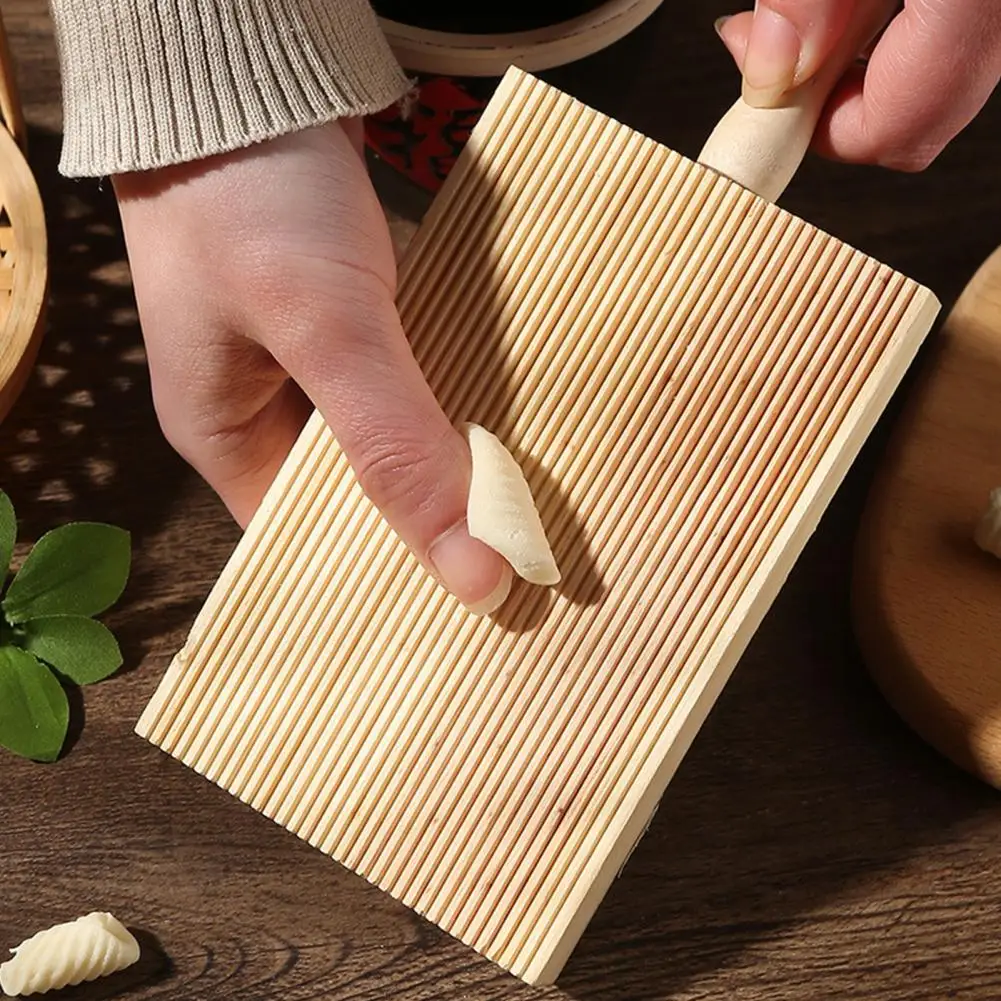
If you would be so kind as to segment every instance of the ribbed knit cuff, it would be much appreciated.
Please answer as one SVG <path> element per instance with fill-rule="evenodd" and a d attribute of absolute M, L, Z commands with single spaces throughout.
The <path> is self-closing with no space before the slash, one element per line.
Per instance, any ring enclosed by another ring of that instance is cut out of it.
<path fill-rule="evenodd" d="M 61 61 L 64 113 L 64 139 L 60 171 L 67 176 L 102 176 L 188 161 L 231 150 L 340 117 L 361 115 L 385 108 L 405 94 L 409 84 L 392 55 L 367 0 L 51 0 Z"/>

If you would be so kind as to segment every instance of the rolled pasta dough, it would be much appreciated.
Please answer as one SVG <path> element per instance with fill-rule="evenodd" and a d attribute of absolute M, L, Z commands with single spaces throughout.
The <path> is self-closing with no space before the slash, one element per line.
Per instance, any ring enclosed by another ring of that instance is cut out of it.
<path fill-rule="evenodd" d="M 37 933 L 12 950 L 14 958 L 0 965 L 0 987 L 7 996 L 27 995 L 49 991 L 96 979 L 126 968 L 139 960 L 140 948 L 136 938 L 108 912 L 93 912 L 75 920 L 57 925 Z"/>
<path fill-rule="evenodd" d="M 476 424 L 465 424 L 464 429 L 472 457 L 472 475 L 467 507 L 467 525 L 469 533 L 496 551 L 507 560 L 518 575 L 532 583 L 552 586 L 560 582 L 561 575 L 552 552 L 529 486 L 518 463 L 495 435 Z"/>

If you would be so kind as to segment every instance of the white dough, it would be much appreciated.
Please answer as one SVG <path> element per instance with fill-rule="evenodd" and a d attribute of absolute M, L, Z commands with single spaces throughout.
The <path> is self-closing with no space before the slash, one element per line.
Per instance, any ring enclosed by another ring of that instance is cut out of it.
<path fill-rule="evenodd" d="M 815 121 L 813 109 L 799 104 L 776 108 L 756 108 L 738 99 L 716 126 L 699 155 L 699 162 L 734 180 L 766 200 L 774 202 L 781 196 L 802 162 L 812 138 Z"/>
<path fill-rule="evenodd" d="M 28 995 L 75 985 L 117 972 L 133 964 L 139 959 L 140 947 L 133 935 L 108 912 L 93 912 L 87 915 L 37 933 L 12 950 L 14 958 L 0 965 L 0 987 L 7 996 Z"/>
<path fill-rule="evenodd" d="M 562 579 L 529 486 L 518 463 L 496 436 L 478 425 L 466 424 L 464 429 L 472 457 L 472 477 L 467 508 L 467 522 L 470 535 L 485 543 L 505 558 L 520 577 L 534 584 L 555 585 Z"/>

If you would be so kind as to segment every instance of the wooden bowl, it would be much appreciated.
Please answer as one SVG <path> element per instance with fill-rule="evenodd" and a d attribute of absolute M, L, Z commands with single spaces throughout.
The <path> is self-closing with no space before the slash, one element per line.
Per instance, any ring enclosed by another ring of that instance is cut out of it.
<path fill-rule="evenodd" d="M 48 287 L 47 236 L 43 207 L 37 184 L 25 156 L 25 128 L 5 31 L 0 16 L 0 114 L 3 120 L 0 129 L 0 420 L 7 415 L 24 386 L 36 358 L 44 322 L 44 310 Z"/>
<path fill-rule="evenodd" d="M 983 263 L 953 307 L 926 354 L 895 425 L 867 499 L 857 541 L 852 592 L 853 619 L 861 653 L 877 685 L 904 720 L 939 752 L 993 787 L 1001 789 L 1001 561 L 978 547 L 975 530 L 1001 477 L 1001 253 L 999 248 Z"/>

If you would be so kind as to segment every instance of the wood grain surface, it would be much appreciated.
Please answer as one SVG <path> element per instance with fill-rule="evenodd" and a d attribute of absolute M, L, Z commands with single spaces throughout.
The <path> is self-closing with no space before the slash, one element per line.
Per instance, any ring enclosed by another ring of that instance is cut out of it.
<path fill-rule="evenodd" d="M 303 843 L 135 737 L 131 729 L 239 536 L 220 503 L 168 448 L 157 428 L 115 208 L 108 183 L 66 181 L 57 176 L 60 118 L 57 67 L 44 0 L 3 0 L 28 109 L 32 158 L 46 199 L 52 247 L 52 299 L 47 336 L 35 376 L 0 433 L 0 480 L 19 508 L 26 541 L 69 517 L 98 518 L 129 527 L 136 545 L 135 571 L 127 594 L 108 621 L 123 639 L 126 671 L 75 702 L 76 736 L 69 754 L 54 767 L 0 757 L 0 946 L 12 946 L 39 928 L 101 906 L 141 932 L 145 955 L 136 967 L 115 979 L 67 992 L 73 998 L 273 999 L 573 999 L 581 1001 L 658 1001 L 725 997 L 733 1001 L 996 999 L 1001 993 L 1001 803 L 996 794 L 929 751 L 890 711 L 867 676 L 851 635 L 848 597 L 851 550 L 862 500 L 885 439 L 886 420 L 865 449 L 682 766 L 648 834 L 603 903 L 556 988 L 537 990 L 523 986 Z M 782 200 L 790 210 L 934 289 L 947 307 L 1001 238 L 1001 195 L 996 166 L 1001 146 L 1001 102 L 997 99 L 924 175 L 907 176 L 809 161 Z M 609 51 L 546 77 L 570 93 L 688 155 L 694 155 L 737 91 L 737 77 L 711 29 L 716 4 L 667 2 L 645 29 Z M 412 217 L 424 207 L 397 178 L 376 172 L 388 206 Z"/>

